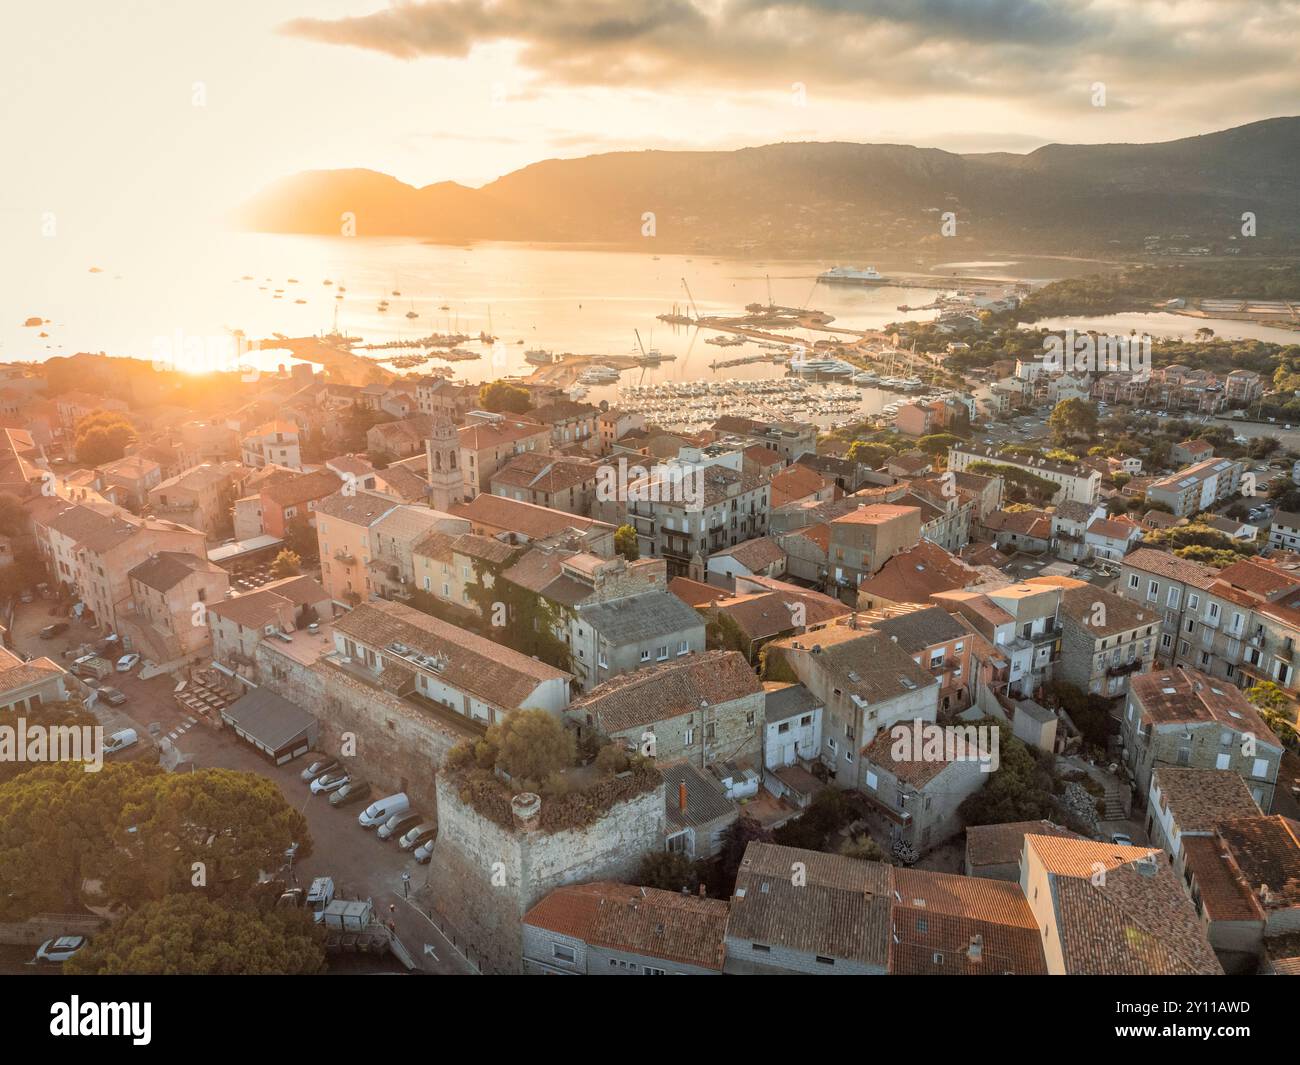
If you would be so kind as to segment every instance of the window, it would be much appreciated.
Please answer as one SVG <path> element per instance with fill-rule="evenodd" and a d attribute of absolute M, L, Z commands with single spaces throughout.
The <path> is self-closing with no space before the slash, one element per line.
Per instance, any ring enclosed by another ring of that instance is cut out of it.
<path fill-rule="evenodd" d="M 1268 773 L 1269 765 L 1266 759 L 1256 758 L 1253 763 L 1251 775 L 1256 778 L 1268 779 Z"/>
<path fill-rule="evenodd" d="M 1199 605 L 1199 595 L 1195 594 L 1189 593 L 1187 604 L 1188 610 L 1196 610 Z"/>
<path fill-rule="evenodd" d="M 681 656 L 689 653 L 689 642 L 685 640 L 679 642 L 677 656 Z"/>
<path fill-rule="evenodd" d="M 650 661 L 651 653 L 649 649 L 643 649 L 640 653 L 640 661 L 644 663 Z"/>
<path fill-rule="evenodd" d="M 1158 597 L 1159 587 L 1158 582 L 1152 580 L 1148 582 L 1147 595 L 1147 600 L 1156 600 Z"/>
<path fill-rule="evenodd" d="M 751 948 L 754 952 L 761 953 L 770 953 L 770 948 L 769 946 L 757 943 L 752 943 Z"/>
<path fill-rule="evenodd" d="M 820 964 L 833 966 L 836 961 L 832 958 L 824 956 L 816 956 L 816 962 Z"/>
<path fill-rule="evenodd" d="M 647 966 L 642 969 L 642 975 L 652 975 L 661 976 L 666 975 L 666 971 L 662 969 L 648 966 Z"/>
<path fill-rule="evenodd" d="M 1130 575 L 1129 580 L 1129 587 L 1136 590 L 1140 584 L 1140 577 L 1135 573 Z"/>
<path fill-rule="evenodd" d="M 570 947 L 559 944 L 553 944 L 553 955 L 556 959 L 570 963 L 576 963 L 576 952 Z"/>

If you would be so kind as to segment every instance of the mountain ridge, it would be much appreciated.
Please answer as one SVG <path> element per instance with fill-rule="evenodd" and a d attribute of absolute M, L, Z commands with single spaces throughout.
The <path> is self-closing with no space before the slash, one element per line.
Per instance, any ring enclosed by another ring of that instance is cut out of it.
<path fill-rule="evenodd" d="M 959 237 L 981 245 L 1013 242 L 1027 249 L 1067 254 L 1102 244 L 1140 245 L 1143 234 L 1171 230 L 1199 240 L 1226 240 L 1239 230 L 1242 211 L 1255 211 L 1263 238 L 1290 239 L 1300 233 L 1300 117 L 1281 117 L 1170 141 L 1146 143 L 1048 144 L 1027 153 L 954 153 L 938 148 L 836 141 L 780 142 L 731 150 L 641 150 L 538 160 L 475 188 L 448 180 L 418 187 L 371 168 L 307 171 L 281 179 L 246 201 L 236 216 L 242 227 L 265 232 L 337 234 L 343 212 L 355 214 L 358 235 L 411 236 L 438 242 L 495 240 L 644 246 L 643 214 L 654 212 L 656 249 L 836 251 L 869 241 L 875 248 L 907 247 L 939 238 L 942 214 L 955 212 Z"/>

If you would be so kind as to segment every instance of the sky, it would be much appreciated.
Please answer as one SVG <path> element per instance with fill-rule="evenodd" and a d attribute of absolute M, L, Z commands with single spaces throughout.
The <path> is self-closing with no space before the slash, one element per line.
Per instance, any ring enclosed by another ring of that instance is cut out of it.
<path fill-rule="evenodd" d="M 30 0 L 7 5 L 0 49 L 0 134 L 7 149 L 0 170 L 0 217 L 23 230 L 52 212 L 65 222 L 167 233 L 184 220 L 223 218 L 236 204 L 279 177 L 304 169 L 369 167 L 418 186 L 448 179 L 476 186 L 538 159 L 647 148 L 730 148 L 784 141 L 839 140 L 917 144 L 957 151 L 1027 151 L 1046 143 L 1168 140 L 1300 111 L 1300 3 L 1295 0 L 1056 0 L 466 0 L 384 4 L 378 0 L 115 0 Z"/>

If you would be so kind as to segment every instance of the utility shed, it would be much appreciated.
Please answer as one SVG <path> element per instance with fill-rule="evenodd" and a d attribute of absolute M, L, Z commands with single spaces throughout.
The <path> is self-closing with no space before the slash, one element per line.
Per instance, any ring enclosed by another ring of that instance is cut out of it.
<path fill-rule="evenodd" d="M 221 711 L 223 722 L 234 730 L 236 734 L 275 764 L 283 764 L 312 749 L 317 739 L 318 723 L 315 717 L 305 710 L 265 688 L 255 688 Z"/>

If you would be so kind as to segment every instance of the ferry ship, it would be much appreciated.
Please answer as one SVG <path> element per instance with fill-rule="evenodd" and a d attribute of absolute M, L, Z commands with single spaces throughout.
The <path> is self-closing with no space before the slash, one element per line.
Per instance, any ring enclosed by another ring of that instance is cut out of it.
<path fill-rule="evenodd" d="M 855 267 L 835 266 L 817 276 L 817 281 L 825 283 L 860 284 L 866 285 L 875 284 L 887 284 L 891 280 L 882 275 L 872 266 L 861 269 Z"/>

